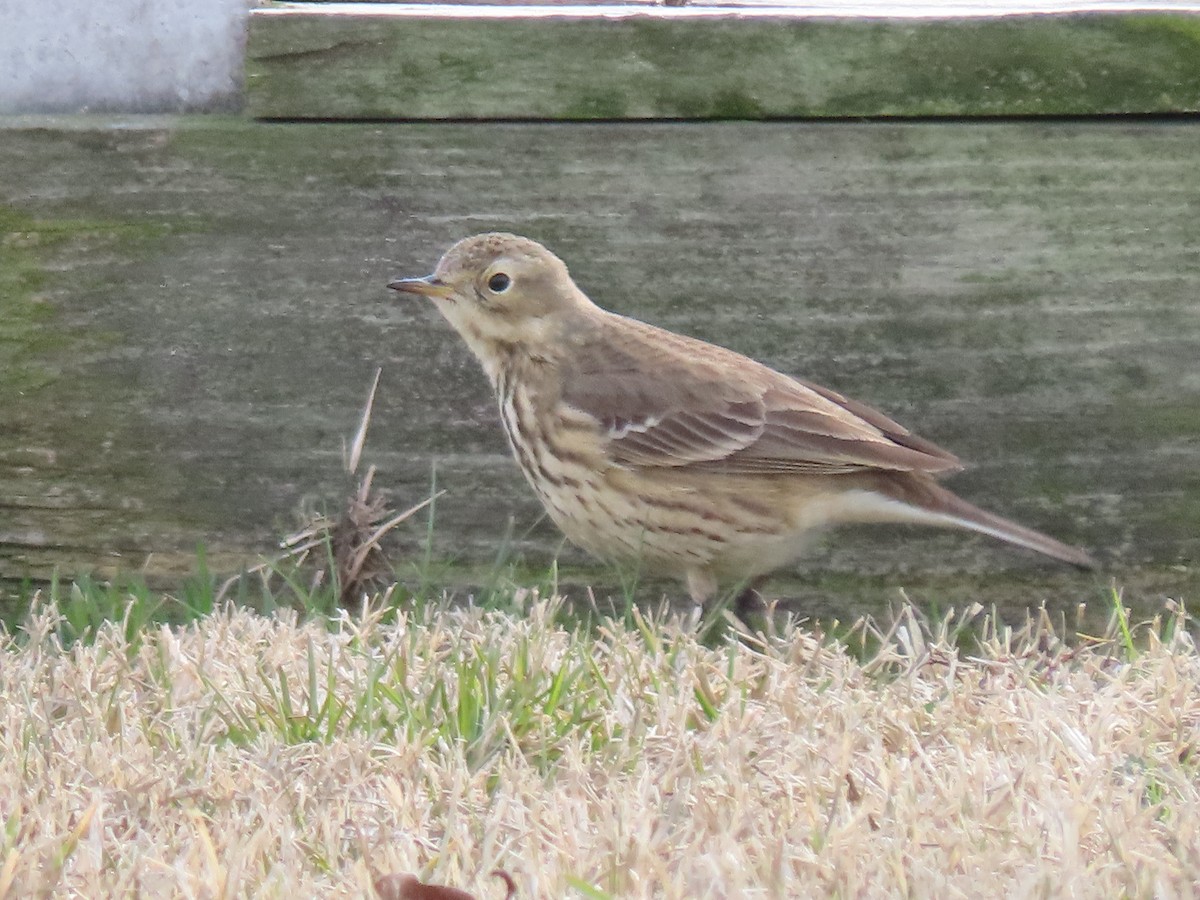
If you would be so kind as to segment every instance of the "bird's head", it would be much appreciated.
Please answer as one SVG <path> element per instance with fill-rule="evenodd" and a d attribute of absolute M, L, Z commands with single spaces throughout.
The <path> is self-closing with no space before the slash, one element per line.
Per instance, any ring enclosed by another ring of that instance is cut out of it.
<path fill-rule="evenodd" d="M 518 348 L 535 356 L 558 343 L 575 315 L 593 306 L 572 281 L 564 263 L 546 248 L 530 239 L 504 233 L 487 233 L 460 240 L 443 255 L 432 274 L 422 278 L 406 278 L 393 281 L 387 287 L 398 291 L 428 297 L 486 366 L 498 347 Z"/>

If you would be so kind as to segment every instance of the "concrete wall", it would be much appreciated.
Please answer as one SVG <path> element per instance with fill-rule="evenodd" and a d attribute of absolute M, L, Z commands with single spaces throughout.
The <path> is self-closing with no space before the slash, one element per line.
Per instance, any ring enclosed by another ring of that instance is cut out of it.
<path fill-rule="evenodd" d="M 0 113 L 107 111 L 134 112 L 166 112 L 237 109 L 240 105 L 245 38 L 245 19 L 252 0 L 0 0 Z"/>

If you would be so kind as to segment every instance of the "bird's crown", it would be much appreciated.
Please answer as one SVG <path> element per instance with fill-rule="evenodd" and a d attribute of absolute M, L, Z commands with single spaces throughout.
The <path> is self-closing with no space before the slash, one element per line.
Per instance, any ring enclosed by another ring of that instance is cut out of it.
<path fill-rule="evenodd" d="M 557 256 L 536 241 L 509 233 L 494 232 L 476 235 L 461 240 L 448 249 L 437 265 L 435 275 L 441 280 L 451 283 L 469 282 L 492 270 L 504 272 L 509 268 L 529 271 L 535 274 L 563 277 L 567 276 L 566 266 Z"/>
<path fill-rule="evenodd" d="M 437 269 L 451 268 L 457 272 L 479 272 L 501 257 L 528 258 L 555 258 L 552 253 L 536 241 L 510 233 L 492 232 L 472 236 L 459 240 L 444 253 Z"/>

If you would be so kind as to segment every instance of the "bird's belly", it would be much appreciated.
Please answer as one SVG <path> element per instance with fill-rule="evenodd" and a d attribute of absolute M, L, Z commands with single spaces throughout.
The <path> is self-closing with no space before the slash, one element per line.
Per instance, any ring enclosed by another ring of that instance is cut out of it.
<path fill-rule="evenodd" d="M 501 394 L 501 417 L 514 457 L 551 518 L 571 542 L 603 560 L 636 564 L 663 575 L 684 575 L 699 568 L 712 571 L 723 578 L 745 578 L 769 572 L 794 560 L 804 547 L 804 533 L 815 524 L 796 520 L 794 487 L 789 479 L 767 476 L 734 476 L 682 468 L 628 468 L 613 463 L 605 454 L 593 421 L 560 409 L 558 416 L 536 416 L 534 400 L 521 390 Z"/>
<path fill-rule="evenodd" d="M 732 577 L 752 577 L 789 563 L 799 554 L 803 541 L 787 524 L 784 504 L 774 504 L 769 491 L 757 498 L 716 481 L 708 483 L 679 478 L 659 470 L 631 470 L 609 465 L 572 473 L 564 472 L 549 480 L 542 473 L 524 471 L 551 518 L 571 542 L 605 560 L 643 565 L 660 574 L 681 575 L 698 568 L 707 568 Z"/>

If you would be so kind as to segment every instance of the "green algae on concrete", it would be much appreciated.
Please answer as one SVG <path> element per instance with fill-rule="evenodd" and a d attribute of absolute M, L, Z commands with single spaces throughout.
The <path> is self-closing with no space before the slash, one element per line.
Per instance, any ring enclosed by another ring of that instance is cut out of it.
<path fill-rule="evenodd" d="M 38 262 L 38 250 L 44 243 L 42 232 L 31 227 L 32 219 L 13 210 L 0 208 L 0 380 L 0 397 L 12 397 L 45 382 L 46 374 L 24 366 L 36 353 L 47 351 L 54 342 L 54 332 L 49 328 L 39 329 L 38 325 L 52 318 L 52 311 L 38 292 L 45 280 L 45 274 Z"/>
<path fill-rule="evenodd" d="M 643 9 L 623 17 L 599 8 L 591 15 L 479 18 L 466 6 L 456 15 L 351 16 L 323 14 L 318 3 L 310 12 L 279 15 L 269 8 L 251 14 L 246 70 L 247 109 L 261 118 L 545 119 L 575 120 L 633 118 L 744 119 L 819 117 L 1076 115 L 1200 111 L 1200 32 L 1195 15 L 1152 13 L 999 16 L 995 18 L 932 20 L 802 18 L 758 8 L 696 18 L 675 9 Z"/>
<path fill-rule="evenodd" d="M 135 259 L 159 251 L 164 236 L 188 229 L 163 221 L 127 221 L 87 216 L 81 203 L 69 217 L 37 216 L 9 205 L 0 205 L 0 425 L 0 578 L 48 575 L 52 571 L 114 573 L 139 568 L 149 552 L 167 553 L 169 534 L 180 534 L 178 512 L 145 500 L 163 480 L 152 460 L 136 472 L 135 484 L 121 485 L 130 456 L 128 449 L 140 436 L 137 410 L 125 408 L 124 378 L 112 381 L 111 359 L 128 353 L 123 332 L 103 325 L 75 299 L 105 288 L 102 268 L 92 269 L 90 260 Z M 71 269 L 71 291 L 64 288 L 63 271 Z M 91 133 L 84 143 L 95 147 L 97 134 Z M 183 566 L 193 565 L 192 551 Z M 147 527 L 157 519 L 162 527 Z"/>
<path fill-rule="evenodd" d="M 72 337 L 54 327 L 55 310 L 44 292 L 48 279 L 46 260 L 66 243 L 100 242 L 109 240 L 127 227 L 119 224 L 82 220 L 40 220 L 13 208 L 0 206 L 0 403 L 44 385 L 54 376 L 47 361 L 54 351 L 70 348 Z M 75 334 L 76 343 L 85 337 Z"/>

